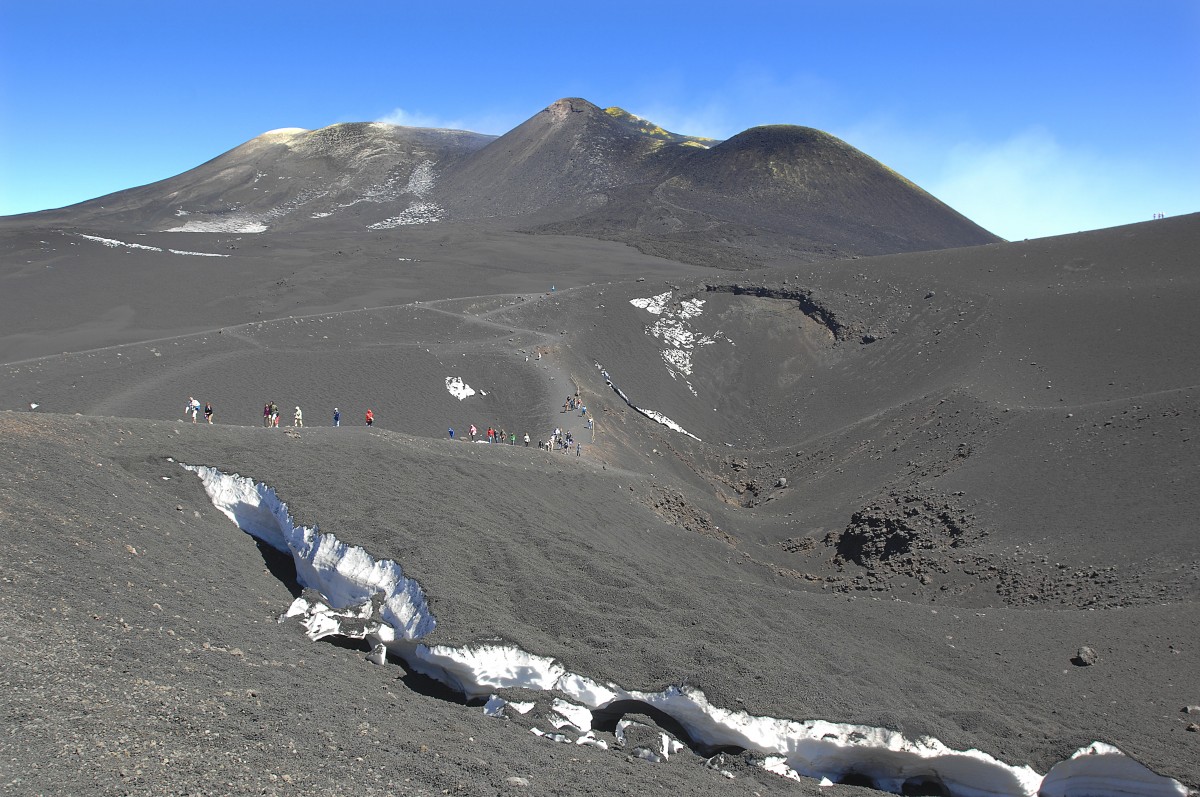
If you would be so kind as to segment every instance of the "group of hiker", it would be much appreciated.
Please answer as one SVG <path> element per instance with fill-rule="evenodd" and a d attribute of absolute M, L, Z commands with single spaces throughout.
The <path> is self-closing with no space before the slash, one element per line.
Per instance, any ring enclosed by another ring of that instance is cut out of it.
<path fill-rule="evenodd" d="M 204 402 L 202 409 L 200 402 L 193 397 L 189 396 L 184 413 L 185 417 L 190 417 L 193 423 L 197 423 L 201 411 L 207 423 L 213 424 L 214 410 L 211 402 Z M 279 428 L 281 414 L 278 405 L 272 400 L 263 405 L 263 426 L 267 428 Z M 292 427 L 304 427 L 304 417 L 301 407 L 297 405 L 292 413 Z M 336 427 L 340 426 L 341 417 L 340 408 L 334 407 L 332 415 L 332 425 Z M 372 409 L 368 408 L 364 416 L 365 426 L 374 426 L 374 414 Z"/>
<path fill-rule="evenodd" d="M 529 447 L 532 441 L 527 431 L 520 438 L 514 433 L 508 433 L 503 428 L 499 429 L 490 426 L 481 434 L 477 426 L 473 423 L 468 426 L 466 437 L 459 436 L 451 425 L 447 431 L 449 439 L 494 444 L 506 444 L 514 447 L 521 441 L 525 447 Z M 582 445 L 575 442 L 572 432 L 556 427 L 546 440 L 537 440 L 537 448 L 548 452 L 557 450 L 568 451 L 574 448 L 577 455 L 581 455 Z M 588 418 L 587 428 L 592 428 L 592 420 Z"/>
<path fill-rule="evenodd" d="M 573 395 L 568 395 L 564 402 L 562 412 L 574 411 L 578 409 L 581 417 L 587 417 L 587 407 L 582 402 L 578 391 Z"/>
<path fill-rule="evenodd" d="M 518 439 L 515 433 L 508 433 L 503 429 L 497 429 L 489 426 L 481 438 L 478 428 L 473 423 L 469 426 L 467 439 L 472 442 L 481 442 L 505 444 L 516 446 Z M 453 427 L 448 427 L 448 435 L 450 439 L 463 439 L 457 437 Z M 528 447 L 531 439 L 527 431 L 522 438 L 524 445 Z"/>
<path fill-rule="evenodd" d="M 469 427 L 466 439 L 472 442 L 483 442 L 516 446 L 518 442 L 517 434 L 490 426 L 482 436 L 473 422 Z M 556 427 L 547 440 L 537 440 L 538 449 L 549 451 L 561 450 L 569 451 L 574 447 L 579 456 L 582 446 L 574 441 L 572 433 Z M 205 402 L 202 409 L 199 400 L 189 396 L 185 409 L 185 417 L 190 416 L 194 424 L 202 411 L 207 423 L 213 424 L 214 410 L 210 402 Z M 281 414 L 278 405 L 272 400 L 263 405 L 263 427 L 268 428 L 279 428 Z M 563 412 L 579 409 L 582 417 L 588 414 L 577 393 L 564 401 Z M 300 406 L 296 405 L 292 414 L 292 427 L 304 427 L 304 416 Z M 341 410 L 335 406 L 332 415 L 332 425 L 338 428 L 341 424 Z M 374 426 L 374 412 L 369 407 L 364 414 L 365 426 Z M 526 431 L 520 439 L 524 446 L 529 447 L 531 443 L 531 436 Z M 457 437 L 453 427 L 448 427 L 449 439 L 464 439 Z M 588 417 L 586 425 L 589 430 L 593 427 L 592 419 Z"/>
<path fill-rule="evenodd" d="M 279 428 L 280 412 L 275 402 L 271 401 L 264 405 L 263 412 L 263 426 L 269 428 Z M 294 427 L 304 427 L 303 412 L 297 404 L 292 415 Z M 334 407 L 332 415 L 332 426 L 340 428 L 341 415 L 339 407 Z M 372 409 L 368 408 L 364 414 L 365 426 L 374 426 L 374 414 Z"/>

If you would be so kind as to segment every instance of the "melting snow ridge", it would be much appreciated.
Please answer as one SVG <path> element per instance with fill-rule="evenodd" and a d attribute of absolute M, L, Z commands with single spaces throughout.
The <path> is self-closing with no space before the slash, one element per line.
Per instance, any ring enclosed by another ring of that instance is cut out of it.
<path fill-rule="evenodd" d="M 794 721 L 727 710 L 710 704 L 702 690 L 675 685 L 658 692 L 633 691 L 568 671 L 557 660 L 498 643 L 459 647 L 419 643 L 437 625 L 418 583 L 403 576 L 399 563 L 375 560 L 360 547 L 350 546 L 314 528 L 296 526 L 286 506 L 272 488 L 236 474 L 225 474 L 209 466 L 182 466 L 198 475 L 214 505 L 244 531 L 294 558 L 300 584 L 321 593 L 322 599 L 296 598 L 286 616 L 301 616 L 311 639 L 337 634 L 375 642 L 371 658 L 382 664 L 388 650 L 405 659 L 412 668 L 448 684 L 470 698 L 489 697 L 484 711 L 495 716 L 508 704 L 521 713 L 530 704 L 510 703 L 493 693 L 504 688 L 560 693 L 578 704 L 556 699 L 553 710 L 568 724 L 585 733 L 575 743 L 596 744 L 586 712 L 631 699 L 658 708 L 679 722 L 694 740 L 702 744 L 741 747 L 764 756 L 761 765 L 782 776 L 838 779 L 850 772 L 868 777 L 882 789 L 900 793 L 907 784 L 937 782 L 955 797 L 1064 797 L 1084 793 L 1097 797 L 1187 797 L 1188 791 L 1180 782 L 1157 774 L 1110 745 L 1096 742 L 1053 767 L 1044 778 L 1028 766 L 1014 767 L 978 750 L 956 751 L 929 737 L 910 739 L 894 730 L 820 720 Z M 549 739 L 569 741 L 563 733 L 548 734 L 532 729 Z M 665 737 L 661 757 L 671 753 Z"/>
<path fill-rule="evenodd" d="M 701 438 L 689 432 L 677 423 L 665 415 L 655 410 L 646 409 L 635 405 L 627 395 L 614 383 L 606 370 L 596 363 L 596 367 L 600 370 L 605 382 L 628 406 L 644 416 L 677 432 L 681 433 L 701 443 Z"/>
<path fill-rule="evenodd" d="M 287 508 L 272 488 L 236 474 L 228 475 L 209 467 L 184 466 L 200 478 L 213 504 L 243 530 L 279 551 L 291 555 L 296 565 L 297 579 L 302 586 L 319 591 L 335 608 L 358 607 L 380 600 L 379 616 L 391 633 L 401 639 L 416 639 L 433 632 L 436 622 L 418 582 L 404 577 L 400 565 L 390 560 L 376 560 L 360 547 L 347 545 L 332 535 L 320 533 L 316 527 L 296 526 Z"/>
<path fill-rule="evenodd" d="M 80 233 L 76 233 L 79 237 L 101 243 L 110 248 L 125 247 L 132 249 L 160 252 L 164 251 L 162 247 L 132 243 Z M 195 252 L 191 251 L 171 249 L 164 250 L 173 254 L 183 255 L 210 257 L 230 257 L 226 254 Z"/>

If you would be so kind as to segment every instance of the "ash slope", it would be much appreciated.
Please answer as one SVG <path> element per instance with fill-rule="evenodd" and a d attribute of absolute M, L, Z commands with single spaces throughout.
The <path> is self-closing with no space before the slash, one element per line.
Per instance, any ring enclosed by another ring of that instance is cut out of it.
<path fill-rule="evenodd" d="M 366 795 L 438 787 L 478 794 L 504 789 L 508 777 L 525 777 L 543 793 L 673 788 L 699 794 L 818 791 L 744 767 L 731 782 L 687 754 L 658 767 L 589 748 L 566 748 L 530 735 L 522 727 L 425 693 L 431 687 L 398 666 L 367 665 L 362 650 L 308 642 L 295 626 L 274 621 L 292 598 L 285 571 L 209 505 L 198 482 L 165 457 L 215 462 L 275 483 L 301 521 L 336 516 L 323 529 L 401 563 L 423 585 L 440 622 L 435 641 L 458 644 L 498 638 L 559 659 L 572 670 L 651 690 L 682 680 L 704 689 L 717 704 L 786 718 L 849 717 L 984 750 L 1042 768 L 1096 735 L 1113 740 L 1160 771 L 1188 779 L 1189 739 L 1182 731 L 1139 739 L 1188 677 L 1187 641 L 1163 628 L 1185 629 L 1196 617 L 1187 605 L 1111 613 L 932 611 L 919 605 L 807 593 L 717 541 L 662 522 L 626 483 L 630 474 L 565 457 L 550 459 L 524 450 L 415 439 L 387 431 L 312 429 L 292 434 L 256 429 L 186 427 L 149 421 L 18 416 L 2 415 L 4 453 L 22 465 L 4 488 L 11 595 L 3 611 L 5 633 L 19 661 L 3 703 L 7 720 L 24 732 L 5 739 L 6 761 L 22 760 L 20 794 L 54 790 L 118 793 L 206 789 L 240 794 L 300 787 L 311 793 L 332 793 L 350 776 Z M 1084 634 L 1113 640 L 1094 669 L 1063 667 L 1064 639 Z M 1119 689 L 1129 702 L 1118 711 L 1100 698 Z M 1140 650 L 1163 651 L 1147 661 Z"/>
<path fill-rule="evenodd" d="M 432 598 L 446 639 L 465 642 L 496 635 L 597 677 L 651 690 L 681 679 L 751 713 L 881 724 L 1044 769 L 1094 738 L 1114 743 L 1156 770 L 1195 786 L 1195 740 L 1179 707 L 1194 703 L 1197 549 L 1194 496 L 1180 476 L 1195 461 L 1196 359 L 1185 343 L 1196 334 L 1198 216 L 1060 238 L 729 276 L 713 272 L 665 285 L 618 278 L 559 292 L 478 297 L 259 323 L 169 341 L 47 358 L 6 368 L 2 401 L 10 409 L 40 400 L 64 415 L 43 420 L 8 414 L 3 440 L 24 474 L 7 489 L 3 506 L 25 538 L 12 550 L 26 611 L 9 619 L 33 674 L 21 697 L 64 689 L 64 669 L 35 645 L 29 624 L 56 595 L 72 620 L 64 628 L 100 651 L 110 628 L 86 631 L 86 606 L 109 600 L 138 634 L 159 633 L 151 615 L 179 590 L 200 608 L 173 612 L 218 648 L 292 645 L 264 661 L 325 661 L 313 680 L 354 686 L 316 700 L 315 716 L 334 718 L 329 744 L 361 751 L 338 702 L 380 676 L 354 656 L 250 628 L 224 600 L 224 548 L 205 567 L 157 532 L 180 525 L 173 506 L 201 512 L 204 539 L 224 546 L 231 530 L 163 460 L 168 456 L 250 475 L 274 485 L 299 518 L 413 568 Z M 430 439 L 472 421 L 534 431 L 581 421 L 556 407 L 576 383 L 599 424 L 597 440 L 578 458 Z M 216 712 L 238 713 L 209 669 L 189 674 L 204 645 L 182 645 L 161 665 L 136 644 L 111 650 L 95 681 L 110 701 L 121 670 L 175 673 Z M 310 429 L 293 434 L 250 428 L 265 397 L 303 404 L 311 423 L 336 403 L 354 420 L 368 399 L 389 431 Z M 73 574 L 144 566 L 124 547 L 160 546 L 157 562 L 185 561 L 202 590 L 140 576 L 112 577 L 102 593 L 80 593 Z M 175 418 L 187 393 L 216 400 L 220 420 L 243 428 L 179 427 Z M 400 760 L 428 779 L 481 768 L 423 763 L 418 749 L 361 756 L 379 766 Z M 252 740 L 254 762 L 271 761 L 282 743 L 233 718 L 220 732 Z M 726 788 L 718 776 L 691 767 L 651 774 L 698 793 Z M 636 413 L 604 382 L 597 362 L 636 405 L 662 412 L 704 440 L 700 444 Z M 487 736 L 496 778 L 529 752 L 506 737 Z M 647 329 L 697 299 L 705 302 L 680 334 Z M 399 727 L 426 734 L 440 710 L 405 705 Z M 572 783 L 582 762 L 558 760 L 541 771 L 556 783 Z M 452 713 L 464 736 L 480 739 L 492 727 L 465 711 Z M 587 764 L 636 790 L 635 779 L 607 758 L 584 758 Z M 444 385 L 453 375 L 483 390 L 460 402 Z M 1095 647 L 1101 660 L 1087 669 L 1069 664 L 1080 645 Z M 325 755 L 287 771 L 320 782 Z M 142 416 L 170 422 L 66 418 L 73 413 Z M 160 709 L 137 702 L 122 715 L 131 725 Z M 292 740 L 307 750 L 326 742 L 310 726 Z M 264 596 L 258 622 L 271 619 L 285 601 Z M 55 743 L 51 732 L 28 748 L 43 759 Z M 79 522 L 93 522 L 94 535 L 63 536 Z M 690 339 L 689 374 L 674 351 Z M 214 771 L 238 781 L 236 762 Z M 253 676 L 278 684 L 262 663 Z M 646 300 L 666 294 L 656 316 Z M 544 239 L 524 237 L 530 255 Z M 87 540 L 106 539 L 103 556 Z"/>

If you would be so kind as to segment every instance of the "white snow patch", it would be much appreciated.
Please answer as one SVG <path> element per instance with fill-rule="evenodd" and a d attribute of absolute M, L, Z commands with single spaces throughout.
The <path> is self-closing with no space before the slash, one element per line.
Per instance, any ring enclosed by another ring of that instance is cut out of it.
<path fill-rule="evenodd" d="M 169 249 L 166 250 L 174 254 L 191 256 L 212 257 L 229 257 L 229 254 L 215 253 L 209 253 L 189 251 L 184 250 Z"/>
<path fill-rule="evenodd" d="M 455 397 L 461 401 L 470 396 L 475 394 L 475 390 L 465 383 L 461 377 L 446 377 L 445 383 L 448 391 Z"/>
<path fill-rule="evenodd" d="M 1187 797 L 1188 791 L 1180 782 L 1157 774 L 1111 745 L 1100 742 L 1094 742 L 1087 747 L 1077 750 L 1070 759 L 1054 765 L 1043 780 L 1039 792 L 1040 797 L 1073 797 L 1078 794 L 1093 797 Z"/>
<path fill-rule="evenodd" d="M 200 220 L 190 220 L 177 227 L 167 228 L 167 232 L 236 233 L 241 234 L 255 234 L 265 232 L 269 226 L 259 218 L 250 214 L 231 214 L 227 216 Z"/>
<path fill-rule="evenodd" d="M 164 252 L 163 248 L 155 246 L 124 242 L 119 240 L 79 233 L 79 237 L 98 242 L 110 248 L 125 247 L 133 249 L 160 252 Z M 210 257 L 230 257 L 226 254 L 198 252 L 172 249 L 164 250 L 173 254 L 182 255 Z"/>
<path fill-rule="evenodd" d="M 405 187 L 405 192 L 413 194 L 418 197 L 425 197 L 434 187 L 436 174 L 434 170 L 435 163 L 430 160 L 426 160 L 414 168 Z"/>
<path fill-rule="evenodd" d="M 677 423 L 665 415 L 656 411 L 637 407 L 636 409 L 645 416 L 675 431 L 681 433 L 698 441 L 702 441 L 699 437 L 689 432 Z"/>
<path fill-rule="evenodd" d="M 593 716 L 591 710 L 585 706 L 573 703 L 559 698 L 555 698 L 552 705 L 552 711 L 551 722 L 559 729 L 569 725 L 581 733 L 592 731 L 592 722 Z"/>
<path fill-rule="evenodd" d="M 630 304 L 645 310 L 653 314 L 658 315 L 662 313 L 670 299 L 672 293 L 670 291 L 651 297 L 630 299 Z"/>
<path fill-rule="evenodd" d="M 692 353 L 697 348 L 715 343 L 716 339 L 724 336 L 718 332 L 716 337 L 698 333 L 691 328 L 690 321 L 702 315 L 705 300 L 695 298 L 682 301 L 677 308 L 671 306 L 671 293 L 670 291 L 650 297 L 630 299 L 631 304 L 660 317 L 645 328 L 646 333 L 666 344 L 660 355 L 668 367 L 668 372 L 673 379 L 681 375 L 687 377 L 693 374 Z M 692 395 L 698 395 L 694 386 L 685 378 L 684 381 Z"/>
<path fill-rule="evenodd" d="M 522 715 L 526 714 L 535 707 L 535 702 L 515 701 L 510 701 L 493 694 L 488 699 L 483 707 L 484 713 L 490 716 L 497 717 L 506 716 L 506 709 L 510 707 L 515 712 Z"/>
<path fill-rule="evenodd" d="M 780 756 L 766 756 L 761 763 L 761 767 L 772 773 L 798 782 L 802 782 L 802 778 L 787 764 L 786 759 Z M 827 778 L 821 778 L 821 785 L 826 785 Z M 827 785 L 833 785 L 831 780 Z"/>
<path fill-rule="evenodd" d="M 268 228 L 268 223 L 278 218 L 288 215 L 302 206 L 325 196 L 329 193 L 328 189 L 307 188 L 301 191 L 298 195 L 278 206 L 265 211 L 256 212 L 246 211 L 235 205 L 227 210 L 214 213 L 205 213 L 203 218 L 192 219 L 177 227 L 167 228 L 166 232 L 208 232 L 254 234 L 265 232 Z"/>
<path fill-rule="evenodd" d="M 536 735 L 558 743 L 570 744 L 570 739 L 564 734 L 556 732 L 545 732 L 535 727 L 530 729 L 530 732 Z"/>
<path fill-rule="evenodd" d="M 82 238 L 101 243 L 110 248 L 125 247 L 133 249 L 161 252 L 164 251 L 159 247 L 134 243 L 129 243 L 113 239 L 105 238 L 88 234 L 78 233 L 77 235 Z"/>
<path fill-rule="evenodd" d="M 368 225 L 367 229 L 391 229 L 402 226 L 437 222 L 443 218 L 445 210 L 439 205 L 431 202 L 417 202 L 412 204 L 399 215 Z"/>
<path fill-rule="evenodd" d="M 259 138 L 268 137 L 291 137 L 309 132 L 307 129 L 295 127 L 288 127 L 270 130 L 262 134 Z"/>
<path fill-rule="evenodd" d="M 608 745 L 606 741 L 597 738 L 594 731 L 589 730 L 576 739 L 576 744 L 590 746 L 603 750 L 608 750 Z"/>

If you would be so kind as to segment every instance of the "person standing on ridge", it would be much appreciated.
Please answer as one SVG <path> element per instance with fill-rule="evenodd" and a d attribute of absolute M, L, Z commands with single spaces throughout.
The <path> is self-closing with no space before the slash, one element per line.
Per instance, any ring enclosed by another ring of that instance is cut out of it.
<path fill-rule="evenodd" d="M 336 406 L 333 412 L 333 427 L 340 427 L 340 411 Z"/>
<path fill-rule="evenodd" d="M 269 405 L 270 410 L 269 414 L 270 418 L 270 426 L 273 428 L 278 428 L 279 424 L 279 417 L 280 413 L 277 405 L 273 400 Z"/>
<path fill-rule="evenodd" d="M 303 427 L 303 417 L 301 409 L 299 406 L 296 406 L 294 411 L 293 418 L 293 427 Z"/>
<path fill-rule="evenodd" d="M 204 409 L 204 417 L 206 418 L 206 422 L 211 425 L 213 422 L 213 418 L 214 410 L 210 402 L 205 402 Z"/>
<path fill-rule="evenodd" d="M 469 437 L 472 442 L 474 442 L 477 436 L 478 432 L 477 427 L 472 423 L 469 428 Z"/>
<path fill-rule="evenodd" d="M 365 415 L 365 422 L 368 427 L 372 427 L 374 420 L 374 415 L 372 409 L 367 409 Z"/>
<path fill-rule="evenodd" d="M 530 437 L 527 431 L 524 435 L 523 439 L 525 447 L 529 447 L 530 441 Z"/>
<path fill-rule="evenodd" d="M 449 439 L 453 440 L 455 437 L 455 433 L 453 427 L 449 427 L 448 430 Z"/>
<path fill-rule="evenodd" d="M 268 403 L 264 404 L 263 413 L 263 424 L 264 428 L 271 426 L 271 406 L 269 401 Z"/>
<path fill-rule="evenodd" d="M 193 424 L 197 423 L 198 416 L 200 409 L 200 402 L 193 397 L 189 396 L 188 402 L 185 408 L 185 416 L 190 415 Z"/>

